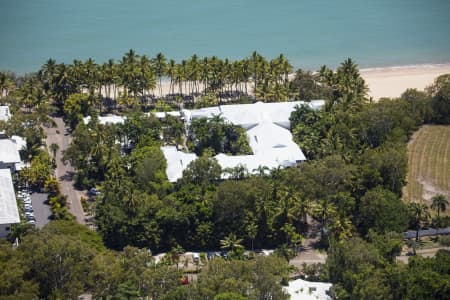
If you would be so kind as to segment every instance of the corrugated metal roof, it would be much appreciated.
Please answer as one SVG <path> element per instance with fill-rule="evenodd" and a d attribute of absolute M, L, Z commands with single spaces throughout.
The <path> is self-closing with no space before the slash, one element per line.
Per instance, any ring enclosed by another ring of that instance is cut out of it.
<path fill-rule="evenodd" d="M 13 185 L 12 180 L 11 174 L 9 169 L 0 169 L 0 224 L 8 224 L 19 223 L 20 219 Z"/>

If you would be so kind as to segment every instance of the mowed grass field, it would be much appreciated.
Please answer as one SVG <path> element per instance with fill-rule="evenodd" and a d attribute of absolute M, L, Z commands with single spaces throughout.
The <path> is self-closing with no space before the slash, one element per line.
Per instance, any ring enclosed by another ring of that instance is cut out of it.
<path fill-rule="evenodd" d="M 406 202 L 421 202 L 430 206 L 432 197 L 438 194 L 444 194 L 450 201 L 450 126 L 425 125 L 414 134 L 408 146 L 408 167 L 407 184 L 403 192 L 403 197 Z M 448 209 L 446 214 L 449 214 Z"/>

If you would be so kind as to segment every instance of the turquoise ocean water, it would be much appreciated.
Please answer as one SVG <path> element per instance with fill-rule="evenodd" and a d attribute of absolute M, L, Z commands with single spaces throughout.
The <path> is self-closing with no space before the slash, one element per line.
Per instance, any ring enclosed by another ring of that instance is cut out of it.
<path fill-rule="evenodd" d="M 269 59 L 283 52 L 295 66 L 315 69 L 324 64 L 334 67 L 346 58 L 351 56 L 362 67 L 388 66 L 450 62 L 450 0 L 237 0 L 127 0 L 0 0 L 0 69 L 6 69 L 21 73 L 37 70 L 49 57 L 65 62 L 92 57 L 98 62 L 103 62 L 110 58 L 119 59 L 130 48 L 150 57 L 161 51 L 168 57 L 180 60 L 195 53 L 200 56 L 215 55 L 222 58 L 236 59 L 246 57 L 255 49 Z"/>

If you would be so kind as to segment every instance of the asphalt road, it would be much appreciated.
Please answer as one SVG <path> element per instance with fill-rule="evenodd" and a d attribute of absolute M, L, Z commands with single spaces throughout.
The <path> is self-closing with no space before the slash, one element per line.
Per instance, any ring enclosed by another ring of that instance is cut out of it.
<path fill-rule="evenodd" d="M 60 185 L 61 193 L 68 196 L 67 200 L 69 207 L 69 211 L 75 216 L 78 223 L 82 224 L 86 224 L 85 215 L 80 200 L 85 194 L 85 192 L 74 189 L 72 178 L 74 173 L 74 170 L 70 163 L 64 164 L 61 160 L 63 151 L 69 147 L 71 140 L 71 136 L 67 131 L 62 118 L 53 118 L 57 126 L 56 128 L 45 128 L 45 132 L 47 136 L 46 142 L 48 147 L 53 143 L 58 144 L 59 148 L 55 158 L 57 167 L 55 173 Z"/>
<path fill-rule="evenodd" d="M 51 213 L 50 206 L 48 205 L 47 200 L 48 195 L 44 193 L 32 193 L 31 196 L 32 206 L 34 211 L 34 215 L 36 220 L 36 227 L 40 228 L 44 227 L 47 223 L 51 221 L 50 219 Z"/>

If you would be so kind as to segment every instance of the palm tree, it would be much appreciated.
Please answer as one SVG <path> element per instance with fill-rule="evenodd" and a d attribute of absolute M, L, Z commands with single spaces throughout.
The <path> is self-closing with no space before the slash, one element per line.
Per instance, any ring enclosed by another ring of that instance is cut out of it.
<path fill-rule="evenodd" d="M 208 57 L 204 57 L 201 62 L 200 65 L 200 79 L 203 85 L 203 92 L 206 96 L 206 93 L 208 89 L 209 80 L 211 71 L 210 61 Z"/>
<path fill-rule="evenodd" d="M 244 248 L 241 243 L 242 243 L 243 239 L 239 239 L 234 233 L 230 233 L 225 239 L 221 240 L 220 239 L 221 249 L 230 250 L 231 252 L 235 252 L 238 249 L 244 249 Z"/>
<path fill-rule="evenodd" d="M 156 76 L 158 77 L 159 81 L 159 92 L 161 98 L 162 96 L 162 75 L 163 77 L 165 73 L 166 75 L 167 65 L 165 56 L 161 53 L 158 53 L 154 59 L 153 60 Z"/>
<path fill-rule="evenodd" d="M 247 224 L 246 229 L 247 236 L 249 237 L 251 241 L 251 246 L 253 252 L 254 249 L 254 239 L 256 238 L 258 231 L 258 225 L 254 222 L 249 222 L 251 223 Z"/>
<path fill-rule="evenodd" d="M 192 88 L 192 92 L 198 92 L 198 82 L 200 79 L 200 72 L 201 72 L 199 60 L 198 56 L 194 53 L 188 62 L 189 70 L 188 78 L 192 83 L 193 87 Z"/>
<path fill-rule="evenodd" d="M 449 203 L 445 196 L 442 194 L 441 194 L 434 196 L 432 199 L 432 203 L 431 208 L 436 210 L 437 212 L 438 218 L 440 217 L 440 213 L 441 211 L 445 211 L 447 206 Z"/>
<path fill-rule="evenodd" d="M 170 59 L 166 69 L 166 74 L 170 79 L 170 85 L 169 89 L 173 95 L 174 92 L 174 85 L 177 75 L 177 66 L 176 62 L 172 59 Z"/>
<path fill-rule="evenodd" d="M 111 98 L 116 99 L 116 86 L 118 83 L 117 66 L 114 61 L 113 59 L 109 59 L 108 62 L 104 63 L 101 68 L 101 82 L 105 89 L 105 96 L 107 97 L 111 97 Z M 111 96 L 111 87 L 115 88 L 114 89 L 112 98 Z"/>
<path fill-rule="evenodd" d="M 416 229 L 416 241 L 419 241 L 419 232 L 421 228 L 423 223 L 427 222 L 430 216 L 428 209 L 428 208 L 425 204 L 417 203 L 416 203 L 412 202 L 414 203 L 409 203 L 408 208 L 410 212 L 413 224 Z"/>
<path fill-rule="evenodd" d="M 99 76 L 99 70 L 98 66 L 92 58 L 90 58 L 84 63 L 82 71 L 82 80 L 84 81 L 84 85 L 88 90 L 88 91 L 91 96 L 94 95 L 96 90 L 99 86 L 100 81 Z"/>
<path fill-rule="evenodd" d="M 53 85 L 53 81 L 57 71 L 57 65 L 55 60 L 53 59 L 48 59 L 46 63 L 42 66 L 39 72 L 39 77 L 42 82 L 43 82 L 43 86 L 46 93 L 50 92 L 54 88 Z"/>
<path fill-rule="evenodd" d="M 253 74 L 254 87 L 253 92 L 253 93 L 256 98 L 256 92 L 258 84 L 258 78 L 260 69 L 260 65 L 261 55 L 259 55 L 255 50 L 252 54 L 250 59 L 251 63 L 251 67 Z"/>
<path fill-rule="evenodd" d="M 156 88 L 156 82 L 154 70 L 152 67 L 151 62 L 146 55 L 142 55 L 139 61 L 139 68 L 140 73 L 138 77 L 140 79 L 139 82 L 139 90 L 141 93 L 141 95 L 144 95 L 145 91 L 152 90 Z"/>
<path fill-rule="evenodd" d="M 50 150 L 53 156 L 54 161 L 56 158 L 56 154 L 59 149 L 59 145 L 55 143 L 52 143 L 49 147 Z"/>
<path fill-rule="evenodd" d="M 321 226 L 321 240 L 323 237 L 325 232 L 329 231 L 328 225 L 332 217 L 336 216 L 336 208 L 334 204 L 330 202 L 326 199 L 319 201 L 319 203 L 314 206 L 313 211 L 313 217 L 320 222 Z"/>

